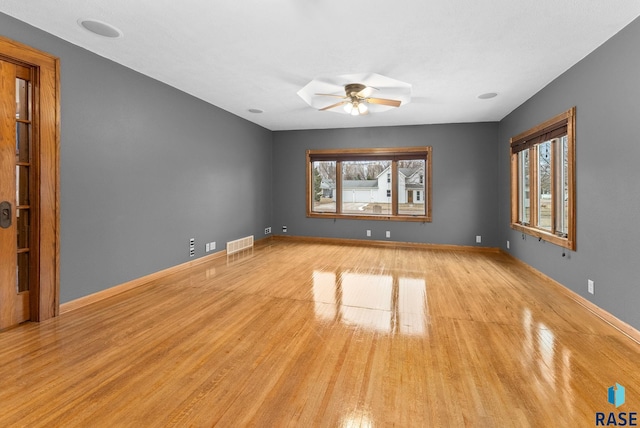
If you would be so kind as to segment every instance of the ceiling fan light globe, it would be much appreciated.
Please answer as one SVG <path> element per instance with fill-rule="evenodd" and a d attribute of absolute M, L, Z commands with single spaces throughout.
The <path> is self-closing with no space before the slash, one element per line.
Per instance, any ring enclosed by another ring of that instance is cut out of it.
<path fill-rule="evenodd" d="M 351 114 L 353 110 L 353 105 L 350 103 L 346 103 L 344 107 L 345 112 Z"/>
<path fill-rule="evenodd" d="M 356 116 L 360 115 L 360 113 L 358 105 L 354 104 L 354 105 L 350 113 L 352 116 Z"/>
<path fill-rule="evenodd" d="M 366 114 L 368 110 L 368 107 L 363 103 L 359 103 L 357 107 L 359 114 Z"/>

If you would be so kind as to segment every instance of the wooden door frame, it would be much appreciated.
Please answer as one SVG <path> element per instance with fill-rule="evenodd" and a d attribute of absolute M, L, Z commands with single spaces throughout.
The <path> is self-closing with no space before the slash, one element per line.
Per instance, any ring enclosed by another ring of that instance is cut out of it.
<path fill-rule="evenodd" d="M 0 59 L 30 67 L 35 71 L 33 78 L 33 102 L 34 116 L 38 120 L 34 123 L 33 134 L 34 141 L 38 141 L 37 159 L 35 159 L 36 176 L 39 181 L 38 208 L 39 235 L 38 240 L 39 245 L 37 250 L 38 266 L 37 280 L 31 283 L 30 294 L 31 321 L 43 321 L 59 314 L 59 302 L 60 216 L 60 181 L 59 176 L 60 154 L 60 70 L 59 59 L 49 54 L 4 37 L 0 36 Z"/>

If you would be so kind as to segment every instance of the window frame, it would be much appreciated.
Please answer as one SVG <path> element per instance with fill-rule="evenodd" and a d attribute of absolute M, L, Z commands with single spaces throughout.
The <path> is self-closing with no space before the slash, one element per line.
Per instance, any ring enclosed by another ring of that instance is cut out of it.
<path fill-rule="evenodd" d="M 422 146 L 421 147 L 381 148 L 306 150 L 306 216 L 312 218 L 331 218 L 398 221 L 432 222 L 432 146 Z M 342 161 L 368 161 L 371 160 L 391 160 L 391 190 L 392 206 L 391 215 L 361 215 L 341 212 L 342 206 Z M 405 160 L 425 160 L 424 181 L 424 195 L 425 211 L 424 215 L 416 215 L 398 214 L 398 161 Z M 312 166 L 314 161 L 336 161 L 335 193 L 336 203 L 336 212 L 319 212 L 313 211 L 313 170 Z"/>
<path fill-rule="evenodd" d="M 575 147 L 575 128 L 576 106 L 510 139 L 511 165 L 511 228 L 518 231 L 571 250 L 576 251 L 576 212 Z M 539 165 L 538 146 L 548 141 L 552 141 L 550 153 L 551 171 L 551 229 L 544 228 L 539 225 L 538 171 Z M 567 206 L 568 222 L 566 235 L 556 230 L 558 223 L 558 199 L 563 203 L 564 197 L 564 190 L 558 185 L 559 181 L 556 175 L 560 167 L 561 151 L 556 148 L 565 134 L 567 139 L 567 164 L 566 168 L 567 188 Z M 528 150 L 528 179 L 529 223 L 520 222 L 520 205 L 525 187 L 521 185 L 521 174 L 519 158 L 519 153 Z"/>

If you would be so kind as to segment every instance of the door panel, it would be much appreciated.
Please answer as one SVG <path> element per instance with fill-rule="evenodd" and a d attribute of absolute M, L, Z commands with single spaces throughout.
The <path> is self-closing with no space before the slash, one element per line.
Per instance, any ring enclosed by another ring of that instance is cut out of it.
<path fill-rule="evenodd" d="M 31 208 L 29 204 L 30 184 L 30 164 L 28 143 L 30 128 L 27 90 L 28 84 L 27 80 L 22 80 L 24 92 L 20 90 L 16 77 L 24 74 L 24 68 L 5 61 L 0 61 L 0 201 L 4 202 L 3 214 L 9 217 L 10 221 L 7 227 L 0 227 L 0 330 L 30 319 L 30 306 L 29 277 L 32 270 L 29 256 L 31 240 L 29 229 L 29 216 Z M 27 134 L 22 143 L 16 139 L 17 120 L 21 120 L 22 132 Z M 18 152 L 22 147 L 27 154 Z"/>

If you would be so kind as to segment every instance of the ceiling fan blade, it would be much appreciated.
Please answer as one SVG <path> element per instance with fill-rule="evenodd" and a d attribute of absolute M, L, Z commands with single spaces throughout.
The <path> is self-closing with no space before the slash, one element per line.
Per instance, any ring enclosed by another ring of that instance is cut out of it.
<path fill-rule="evenodd" d="M 327 96 L 341 98 L 347 98 L 346 96 L 342 95 L 333 94 L 315 93 L 315 95 L 320 96 Z"/>
<path fill-rule="evenodd" d="M 401 105 L 401 101 L 397 100 L 386 99 L 378 98 L 366 98 L 365 101 L 372 104 L 377 104 L 395 107 L 399 107 Z"/>
<path fill-rule="evenodd" d="M 319 111 L 323 111 L 327 110 L 344 105 L 350 102 L 351 101 L 346 100 L 345 101 L 341 101 L 339 102 L 323 108 L 319 109 Z"/>

